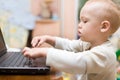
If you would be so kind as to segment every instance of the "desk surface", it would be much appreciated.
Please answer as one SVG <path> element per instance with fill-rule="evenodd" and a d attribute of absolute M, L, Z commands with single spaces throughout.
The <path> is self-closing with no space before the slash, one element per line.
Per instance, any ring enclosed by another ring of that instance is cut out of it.
<path fill-rule="evenodd" d="M 50 74 L 42 75 L 0 75 L 0 80 L 63 80 L 63 78 L 60 72 L 51 72 Z"/>

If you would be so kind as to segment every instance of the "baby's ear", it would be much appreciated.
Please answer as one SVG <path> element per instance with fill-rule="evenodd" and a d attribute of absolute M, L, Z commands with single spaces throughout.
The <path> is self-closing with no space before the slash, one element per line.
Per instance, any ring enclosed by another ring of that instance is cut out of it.
<path fill-rule="evenodd" d="M 102 21 L 101 23 L 101 27 L 100 28 L 101 32 L 105 32 L 109 30 L 110 28 L 110 22 L 106 20 L 107 21 Z"/>

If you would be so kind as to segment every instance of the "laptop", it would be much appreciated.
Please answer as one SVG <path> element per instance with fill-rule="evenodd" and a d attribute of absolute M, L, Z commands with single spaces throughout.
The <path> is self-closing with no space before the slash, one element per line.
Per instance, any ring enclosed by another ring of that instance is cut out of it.
<path fill-rule="evenodd" d="M 50 66 L 46 66 L 45 61 L 46 63 L 46 61 L 45 57 L 43 57 L 35 59 L 30 59 L 26 57 L 24 57 L 20 51 L 18 52 L 13 52 L 15 51 L 8 52 L 6 46 L 2 33 L 1 28 L 0 31 L 0 74 L 10 74 L 8 75 L 13 74 L 17 74 L 19 75 L 24 74 L 28 75 L 29 74 L 48 74 L 50 71 Z"/>

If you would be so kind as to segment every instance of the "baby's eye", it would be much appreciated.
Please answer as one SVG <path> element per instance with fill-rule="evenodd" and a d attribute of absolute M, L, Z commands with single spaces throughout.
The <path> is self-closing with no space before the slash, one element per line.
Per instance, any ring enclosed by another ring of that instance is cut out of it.
<path fill-rule="evenodd" d="M 87 21 L 82 21 L 85 23 L 87 23 Z"/>

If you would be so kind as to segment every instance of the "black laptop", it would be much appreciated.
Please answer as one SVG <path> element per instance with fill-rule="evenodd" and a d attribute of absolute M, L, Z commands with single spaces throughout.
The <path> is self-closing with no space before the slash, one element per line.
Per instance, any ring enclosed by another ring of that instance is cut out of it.
<path fill-rule="evenodd" d="M 50 67 L 45 65 L 46 63 L 45 64 L 46 60 L 45 57 L 43 57 L 35 59 L 30 59 L 23 56 L 21 52 L 13 52 L 15 51 L 11 52 L 7 52 L 7 47 L 6 49 L 5 41 L 4 41 L 1 29 L 0 30 L 0 74 L 10 74 L 8 75 L 13 74 L 27 74 L 25 75 L 32 74 L 48 74 L 50 71 Z"/>

